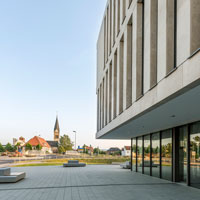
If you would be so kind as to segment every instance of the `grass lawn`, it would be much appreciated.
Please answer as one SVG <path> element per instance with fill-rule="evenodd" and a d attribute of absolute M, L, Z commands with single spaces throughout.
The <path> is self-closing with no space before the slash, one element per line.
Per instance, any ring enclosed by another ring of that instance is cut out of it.
<path fill-rule="evenodd" d="M 89 158 L 71 159 L 54 159 L 46 160 L 34 161 L 30 161 L 27 163 L 25 163 L 14 165 L 14 167 L 19 167 L 36 166 L 47 166 L 60 165 L 64 165 L 62 164 L 68 162 L 68 160 L 79 160 L 79 162 L 82 162 L 88 164 L 112 164 L 114 162 L 121 163 L 130 160 L 130 158 L 126 158 L 118 157 L 116 158 Z M 38 163 L 33 163 L 36 162 Z"/>

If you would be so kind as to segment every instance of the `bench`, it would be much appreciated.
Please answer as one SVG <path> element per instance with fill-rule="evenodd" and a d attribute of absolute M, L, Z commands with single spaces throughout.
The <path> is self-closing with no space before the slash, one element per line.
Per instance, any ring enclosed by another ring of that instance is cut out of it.
<path fill-rule="evenodd" d="M 17 172 L 11 173 L 11 169 L 9 168 L 0 168 L 0 183 L 15 183 L 25 178 L 26 174 L 25 172 Z"/>
<path fill-rule="evenodd" d="M 69 160 L 68 163 L 64 163 L 63 166 L 64 167 L 84 167 L 87 165 L 84 163 L 79 163 L 79 161 L 77 160 Z"/>

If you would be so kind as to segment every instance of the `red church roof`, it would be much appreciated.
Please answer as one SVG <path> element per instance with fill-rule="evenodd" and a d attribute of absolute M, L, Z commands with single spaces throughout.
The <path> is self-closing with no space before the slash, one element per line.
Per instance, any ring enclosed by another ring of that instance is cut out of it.
<path fill-rule="evenodd" d="M 27 142 L 28 143 L 32 145 L 33 146 L 37 146 L 38 144 L 42 146 L 43 147 L 51 148 L 49 144 L 47 143 L 45 139 L 44 139 L 40 137 L 36 136 L 34 137 Z"/>

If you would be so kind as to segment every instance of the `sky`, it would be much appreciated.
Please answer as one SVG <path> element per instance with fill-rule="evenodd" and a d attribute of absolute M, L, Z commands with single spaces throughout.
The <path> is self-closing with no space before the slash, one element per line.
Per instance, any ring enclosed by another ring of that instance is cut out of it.
<path fill-rule="evenodd" d="M 60 125 L 61 135 L 67 134 L 74 142 L 74 136 L 73 131 L 77 131 L 77 144 L 81 145 L 85 144 L 89 145 L 98 146 L 103 149 L 116 146 L 121 147 L 125 145 L 129 145 L 131 141 L 95 140 L 96 125 L 96 44 L 107 0 L 81 0 L 77 1 L 61 0 L 7 0 L 5 1 L 0 1 L 0 105 L 0 142 L 4 144 L 22 136 L 27 140 L 36 135 L 39 135 L 47 140 L 53 140 L 53 130 L 57 112 Z"/>

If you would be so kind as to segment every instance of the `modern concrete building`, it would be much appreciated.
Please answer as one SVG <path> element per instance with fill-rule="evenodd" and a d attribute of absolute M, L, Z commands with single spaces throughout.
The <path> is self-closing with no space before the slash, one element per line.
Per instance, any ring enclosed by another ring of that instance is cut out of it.
<path fill-rule="evenodd" d="M 132 144 L 132 170 L 138 172 L 165 179 L 177 182 L 181 182 L 195 187 L 200 188 L 200 19 L 200 0 L 108 0 L 106 7 L 102 24 L 100 30 L 97 46 L 97 130 L 96 137 L 100 139 L 129 139 Z"/>

